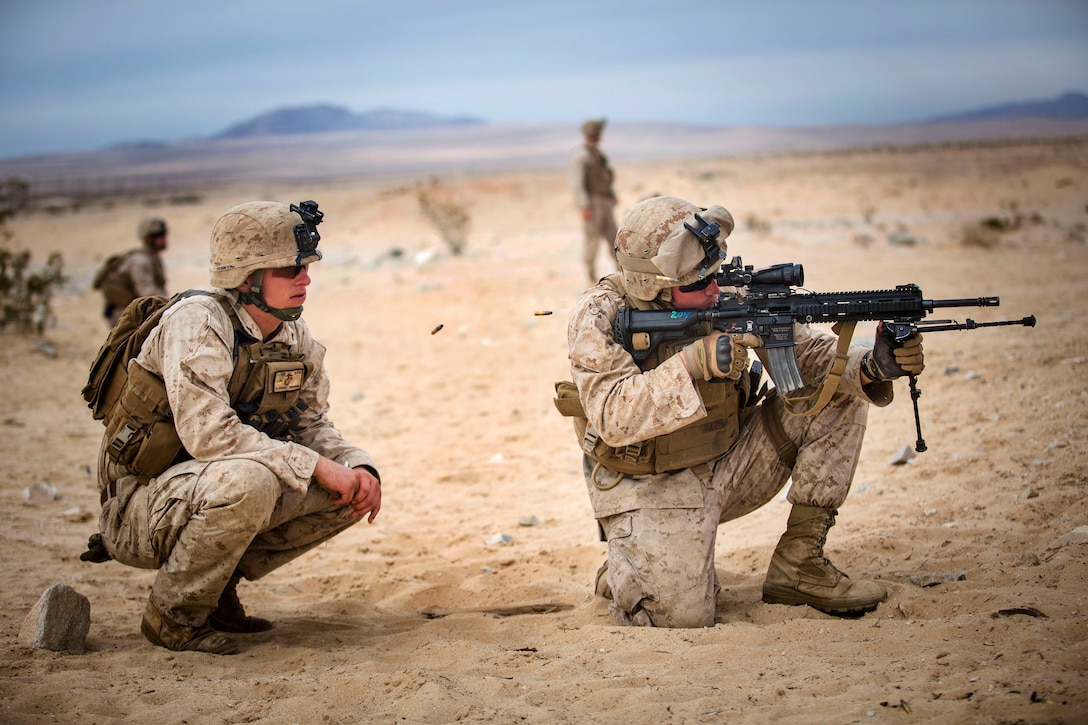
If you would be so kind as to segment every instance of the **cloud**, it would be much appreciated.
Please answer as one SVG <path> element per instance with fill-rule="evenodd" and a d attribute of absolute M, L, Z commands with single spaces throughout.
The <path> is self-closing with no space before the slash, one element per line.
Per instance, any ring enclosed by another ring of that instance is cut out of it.
<path fill-rule="evenodd" d="M 497 122 L 576 121 L 589 114 L 604 114 L 615 120 L 662 120 L 704 123 L 793 125 L 910 120 L 990 104 L 1088 89 L 1088 4 L 1063 0 L 1018 1 L 927 0 L 891 5 L 860 0 L 784 1 L 738 4 L 709 0 L 561 0 L 536 4 L 491 0 L 400 0 L 395 3 L 351 0 L 171 1 L 7 0 L 0 15 L 0 155 L 100 146 L 126 140 L 204 136 L 276 107 L 329 102 L 358 111 L 387 107 L 483 117 Z"/>

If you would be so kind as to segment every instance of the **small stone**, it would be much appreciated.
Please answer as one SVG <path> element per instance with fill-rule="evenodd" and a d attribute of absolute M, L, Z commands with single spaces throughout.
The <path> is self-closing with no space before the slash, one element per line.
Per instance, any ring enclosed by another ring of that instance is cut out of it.
<path fill-rule="evenodd" d="M 1051 548 L 1057 548 L 1062 546 L 1088 544 L 1088 525 L 1084 525 L 1076 528 L 1062 536 Z"/>
<path fill-rule="evenodd" d="M 67 509 L 59 514 L 63 519 L 69 522 L 76 523 L 82 523 L 90 521 L 94 518 L 94 514 L 86 510 L 79 506 Z"/>
<path fill-rule="evenodd" d="M 31 502 L 39 501 L 53 501 L 59 498 L 59 493 L 57 488 L 51 484 L 43 481 L 23 489 L 23 494 L 26 499 Z"/>
<path fill-rule="evenodd" d="M 916 457 L 914 450 L 910 445 L 904 444 L 897 452 L 890 461 L 890 465 L 902 465 L 907 463 Z"/>
<path fill-rule="evenodd" d="M 896 246 L 916 246 L 919 242 L 917 238 L 908 232 L 900 230 L 889 233 L 887 238 L 889 243 Z"/>
<path fill-rule="evenodd" d="M 1021 551 L 1015 558 L 1013 563 L 1017 566 L 1036 566 L 1040 565 L 1041 561 L 1039 556 L 1033 552 L 1027 551 Z"/>
<path fill-rule="evenodd" d="M 535 515 L 519 518 L 518 523 L 521 526 L 527 527 L 538 526 L 540 523 L 539 519 Z"/>
<path fill-rule="evenodd" d="M 23 644 L 32 647 L 57 651 L 83 652 L 90 624 L 90 604 L 88 599 L 67 585 L 58 583 L 48 588 L 29 612 L 23 623 L 19 633 L 19 641 Z"/>
<path fill-rule="evenodd" d="M 915 585 L 925 588 L 956 581 L 961 581 L 966 580 L 966 576 L 965 572 L 948 572 L 946 573 L 927 573 L 908 577 L 908 580 Z"/>

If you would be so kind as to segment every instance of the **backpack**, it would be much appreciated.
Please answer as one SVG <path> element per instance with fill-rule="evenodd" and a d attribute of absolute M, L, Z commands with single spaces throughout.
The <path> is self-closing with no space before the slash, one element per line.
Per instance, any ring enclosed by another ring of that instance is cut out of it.
<path fill-rule="evenodd" d="M 210 295 L 214 293 L 202 290 L 189 290 L 170 297 L 148 296 L 135 299 L 127 306 L 100 349 L 91 365 L 87 382 L 81 392 L 95 420 L 103 420 L 110 443 L 108 453 L 112 459 L 150 477 L 156 475 L 170 465 L 181 450 L 181 444 L 175 432 L 165 391 L 161 384 L 155 385 L 156 376 L 137 365 L 130 368 L 129 364 L 139 353 L 144 343 L 167 309 L 180 300 L 197 294 Z M 129 386 L 130 375 L 136 376 Z"/>
<path fill-rule="evenodd" d="M 102 420 L 115 405 L 128 377 L 128 362 L 137 356 L 150 333 L 158 324 L 164 311 L 184 295 L 189 297 L 189 293 L 181 293 L 173 298 L 154 296 L 137 298 L 128 305 L 102 345 L 91 365 L 88 380 L 81 393 L 96 420 Z"/>
<path fill-rule="evenodd" d="M 96 272 L 92 281 L 92 285 L 94 289 L 101 289 L 103 284 L 113 273 L 129 253 L 125 252 L 111 255 L 106 259 Z"/>
<path fill-rule="evenodd" d="M 132 279 L 126 274 L 119 274 L 118 270 L 122 263 L 134 252 L 130 251 L 110 255 L 96 272 L 92 280 L 93 288 L 101 291 L 107 303 L 115 308 L 123 308 L 137 297 L 133 291 Z"/>
<path fill-rule="evenodd" d="M 174 425 L 173 415 L 163 379 L 139 365 L 130 364 L 160 321 L 165 311 L 184 298 L 200 295 L 214 296 L 230 318 L 235 332 L 233 356 L 235 368 L 228 385 L 229 399 L 242 421 L 275 438 L 288 434 L 307 405 L 297 398 L 304 382 L 314 370 L 314 364 L 286 350 L 263 349 L 262 343 L 246 333 L 229 300 L 213 292 L 196 289 L 178 293 L 172 297 L 150 296 L 137 298 L 126 307 L 93 361 L 82 395 L 96 420 L 102 420 L 105 427 L 106 453 L 112 461 L 129 469 L 145 479 L 153 478 L 174 463 L 190 458 L 183 447 Z"/>

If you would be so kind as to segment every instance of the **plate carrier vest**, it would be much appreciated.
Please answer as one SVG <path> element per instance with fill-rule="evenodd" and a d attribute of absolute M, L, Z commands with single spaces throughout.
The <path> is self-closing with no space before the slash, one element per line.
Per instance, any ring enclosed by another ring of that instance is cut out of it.
<path fill-rule="evenodd" d="M 599 465 L 617 474 L 616 483 L 625 475 L 658 474 L 697 466 L 718 458 L 729 450 L 738 438 L 741 425 L 753 408 L 741 405 L 750 397 L 751 380 L 749 374 L 742 374 L 738 382 L 726 381 L 712 382 L 699 380 L 694 382 L 708 413 L 705 417 L 678 430 L 644 441 L 619 447 L 609 446 L 590 425 L 580 401 L 576 386 L 570 380 L 556 383 L 557 396 L 554 402 L 560 413 L 573 419 L 575 431 L 585 455 Z M 661 344 L 639 367 L 644 371 L 654 368 L 692 342 L 711 333 L 711 324 L 707 322 L 692 327 L 692 337 Z M 623 294 L 622 284 L 615 274 L 601 281 L 619 294 Z M 608 488 L 608 482 L 598 482 L 594 474 L 595 485 Z"/>
<path fill-rule="evenodd" d="M 201 290 L 189 290 L 159 303 L 162 311 L 186 297 L 202 294 L 213 296 L 230 318 L 235 336 L 233 352 L 234 368 L 228 386 L 229 403 L 243 422 L 278 440 L 293 440 L 293 430 L 307 406 L 298 396 L 313 370 L 313 364 L 281 342 L 267 343 L 254 338 L 246 332 L 230 299 L 226 296 Z M 163 379 L 130 359 L 126 378 L 116 392 L 116 398 L 95 417 L 101 417 L 106 428 L 106 453 L 114 462 L 140 476 L 143 481 L 156 477 L 170 466 L 192 458 L 178 437 Z"/>

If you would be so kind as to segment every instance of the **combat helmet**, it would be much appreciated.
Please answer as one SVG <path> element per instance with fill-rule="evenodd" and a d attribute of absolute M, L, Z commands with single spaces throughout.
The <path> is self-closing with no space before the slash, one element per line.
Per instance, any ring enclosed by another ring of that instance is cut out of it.
<path fill-rule="evenodd" d="M 142 219 L 138 226 L 137 233 L 139 239 L 145 241 L 151 237 L 164 236 L 168 233 L 166 223 L 163 219 L 154 217 Z"/>
<path fill-rule="evenodd" d="M 210 247 L 210 280 L 213 286 L 225 289 L 236 289 L 252 276 L 252 287 L 241 295 L 242 300 L 285 320 L 297 319 L 302 311 L 301 307 L 277 310 L 266 307 L 261 292 L 262 270 L 310 264 L 323 258 L 317 247 L 320 237 L 316 229 L 324 216 L 315 201 L 306 201 L 297 206 L 268 201 L 254 201 L 233 206 L 219 218 L 212 231 Z"/>
<path fill-rule="evenodd" d="M 662 196 L 644 200 L 630 209 L 621 221 L 616 240 L 617 264 L 622 273 L 623 285 L 629 297 L 646 302 L 657 300 L 671 303 L 671 287 L 690 284 L 716 272 L 726 255 L 725 239 L 734 230 L 734 219 L 723 206 L 700 207 L 676 197 Z"/>
<path fill-rule="evenodd" d="M 582 133 L 586 136 L 600 136 L 606 124 L 606 119 L 602 117 L 603 118 L 597 118 L 585 120 L 581 126 Z"/>

